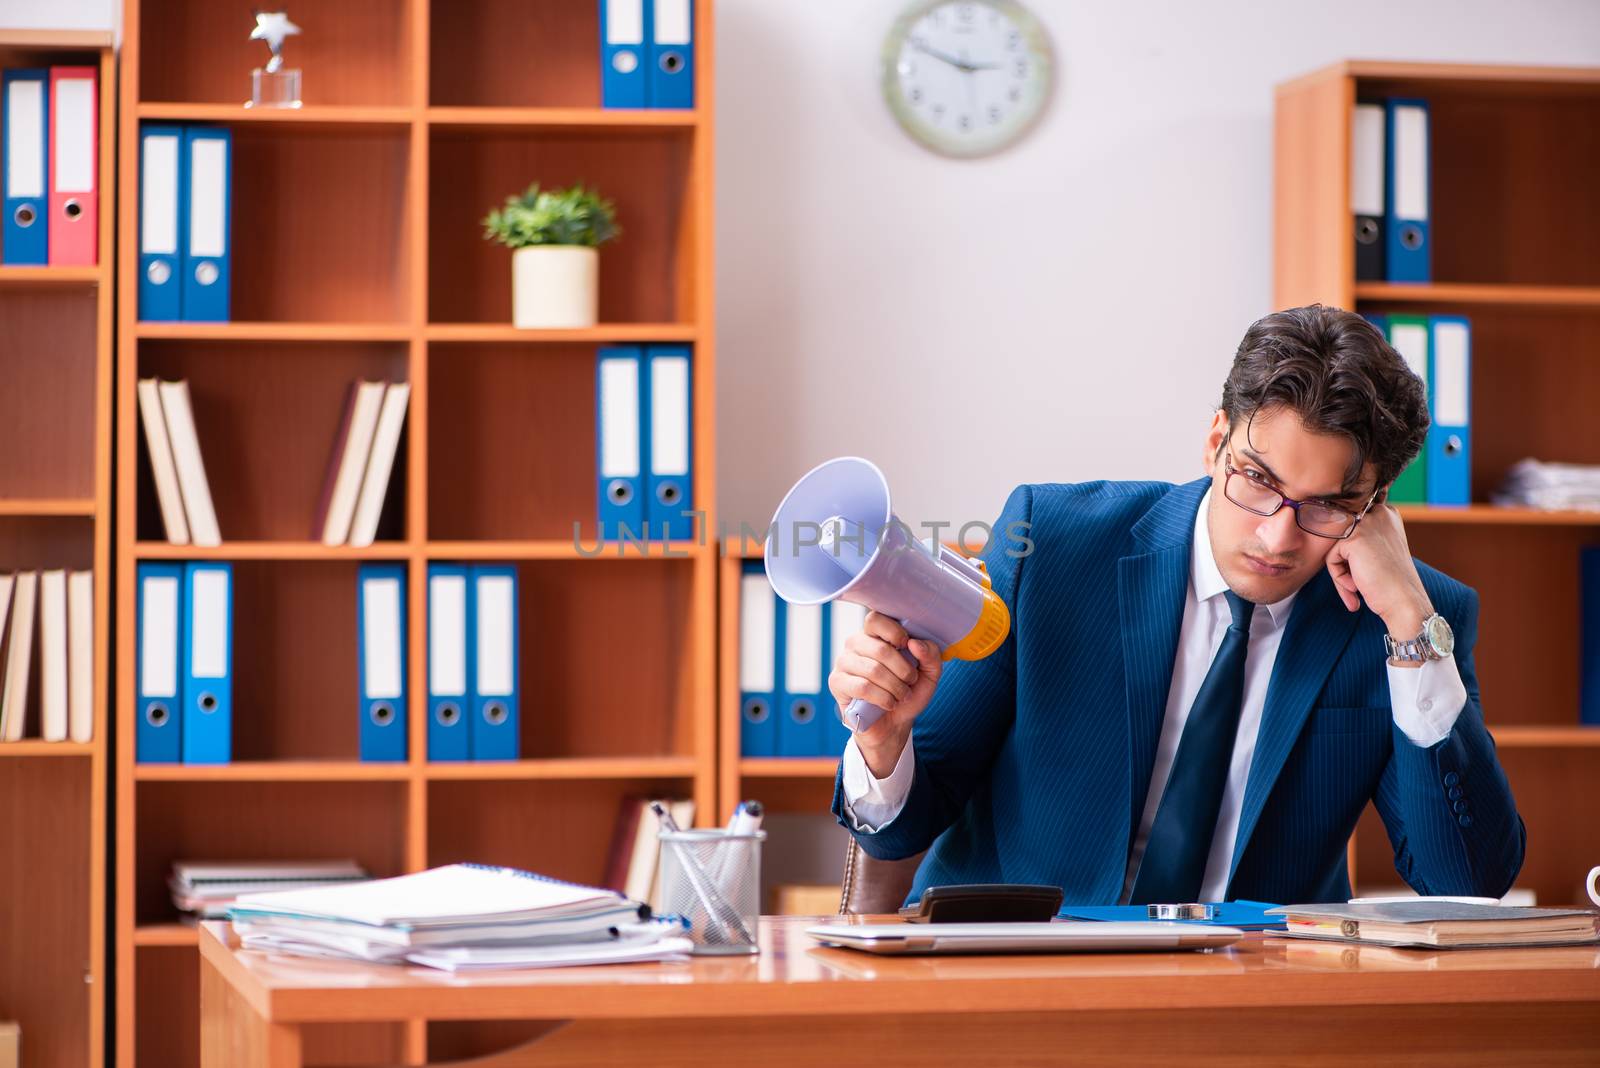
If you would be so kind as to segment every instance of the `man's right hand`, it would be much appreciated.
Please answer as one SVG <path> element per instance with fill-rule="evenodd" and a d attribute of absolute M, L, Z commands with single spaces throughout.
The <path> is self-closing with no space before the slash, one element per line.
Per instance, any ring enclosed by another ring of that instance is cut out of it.
<path fill-rule="evenodd" d="M 912 723 L 931 701 L 943 669 L 940 651 L 932 642 L 912 639 L 896 620 L 874 611 L 868 613 L 862 630 L 848 638 L 829 678 L 829 688 L 841 711 L 855 699 L 861 698 L 885 710 L 885 714 L 866 730 L 855 733 L 855 741 L 873 775 L 880 780 L 890 776 L 910 736 Z M 915 667 L 902 651 L 908 648 L 917 660 Z"/>

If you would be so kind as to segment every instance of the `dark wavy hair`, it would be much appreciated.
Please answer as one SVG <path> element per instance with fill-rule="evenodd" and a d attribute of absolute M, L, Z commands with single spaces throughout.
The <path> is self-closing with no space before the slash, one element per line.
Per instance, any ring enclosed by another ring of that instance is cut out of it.
<path fill-rule="evenodd" d="M 1374 326 L 1359 314 L 1315 304 L 1272 313 L 1251 324 L 1239 346 L 1223 389 L 1221 406 L 1234 430 L 1249 423 L 1257 414 L 1283 408 L 1295 412 L 1308 432 L 1343 436 L 1355 446 L 1343 489 L 1354 490 L 1367 463 L 1373 464 L 1378 486 L 1387 488 L 1423 447 L 1429 421 L 1425 386 Z"/>

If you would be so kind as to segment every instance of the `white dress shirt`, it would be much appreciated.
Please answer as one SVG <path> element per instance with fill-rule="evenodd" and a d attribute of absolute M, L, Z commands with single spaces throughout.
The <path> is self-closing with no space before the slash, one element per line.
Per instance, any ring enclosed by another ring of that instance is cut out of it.
<path fill-rule="evenodd" d="M 1190 709 L 1232 619 L 1223 592 L 1228 588 L 1212 553 L 1206 520 L 1211 497 L 1208 489 L 1197 513 L 1191 555 L 1191 569 L 1174 669 L 1145 806 L 1126 870 L 1122 902 L 1128 899 Z M 1201 901 L 1224 900 L 1241 811 L 1272 669 L 1295 594 L 1278 602 L 1255 607 L 1249 635 L 1244 695 L 1237 735 L 1201 889 Z M 1388 679 L 1394 721 L 1412 742 L 1426 748 L 1447 737 L 1466 701 L 1466 692 L 1452 656 L 1413 668 L 1388 667 Z M 874 777 L 852 737 L 843 756 L 843 782 L 846 812 L 858 830 L 871 833 L 897 817 L 912 787 L 915 756 L 909 740 L 891 775 L 881 780 Z"/>

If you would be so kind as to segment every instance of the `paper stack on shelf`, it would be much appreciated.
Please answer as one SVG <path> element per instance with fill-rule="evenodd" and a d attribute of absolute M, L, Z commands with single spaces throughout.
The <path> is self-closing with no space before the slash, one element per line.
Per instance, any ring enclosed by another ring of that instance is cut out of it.
<path fill-rule="evenodd" d="M 1589 465 L 1542 462 L 1525 458 L 1512 466 L 1499 490 L 1492 498 L 1494 503 L 1502 506 L 1534 508 L 1544 510 L 1569 510 L 1600 511 L 1600 465 Z"/>
<path fill-rule="evenodd" d="M 202 919 L 223 919 L 240 894 L 307 888 L 370 880 L 370 874 L 353 860 L 274 861 L 175 862 L 168 883 L 174 904 L 179 910 Z"/>
<path fill-rule="evenodd" d="M 296 955 L 424 965 L 450 971 L 491 967 L 531 967 L 687 959 L 691 946 L 680 919 L 651 919 L 648 908 L 614 891 L 565 882 L 519 870 L 475 864 L 456 864 L 410 875 L 352 885 L 241 895 L 229 913 L 244 948 Z"/>

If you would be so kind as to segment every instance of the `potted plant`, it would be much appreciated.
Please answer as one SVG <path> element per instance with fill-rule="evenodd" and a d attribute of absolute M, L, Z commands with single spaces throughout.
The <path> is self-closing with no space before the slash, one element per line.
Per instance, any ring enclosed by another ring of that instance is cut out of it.
<path fill-rule="evenodd" d="M 512 263 L 513 323 L 518 328 L 573 328 L 594 326 L 598 315 L 598 246 L 618 236 L 614 205 L 580 183 L 567 189 L 541 190 L 536 182 L 521 194 L 508 197 L 502 207 L 490 211 L 483 221 L 485 238 L 502 243 L 513 250 Z"/>

